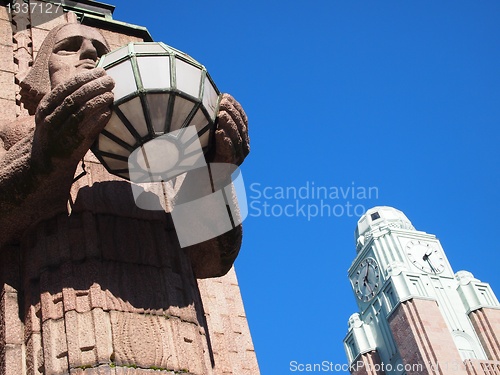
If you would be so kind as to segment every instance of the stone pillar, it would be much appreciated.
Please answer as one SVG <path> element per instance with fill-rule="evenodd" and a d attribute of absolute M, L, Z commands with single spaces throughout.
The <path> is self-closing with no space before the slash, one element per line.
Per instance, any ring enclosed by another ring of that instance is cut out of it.
<path fill-rule="evenodd" d="M 352 375 L 385 375 L 381 361 L 377 351 L 375 350 L 369 352 L 361 354 L 359 356 L 351 366 L 351 371 L 350 371 Z"/>
<path fill-rule="evenodd" d="M 436 302 L 432 300 L 412 299 L 400 304 L 388 319 L 393 336 L 405 365 L 408 370 L 406 374 L 411 375 L 442 374 L 466 375 L 467 373 L 449 330 Z"/>
<path fill-rule="evenodd" d="M 484 307 L 473 311 L 469 314 L 469 317 L 484 349 L 489 360 L 500 361 L 500 309 L 488 308 Z"/>
<path fill-rule="evenodd" d="M 19 248 L 14 246 L 4 248 L 0 255 L 0 375 L 13 375 L 24 374 L 23 324 L 20 317 L 19 301 L 22 296 L 19 292 L 20 288 L 20 264 Z"/>
<path fill-rule="evenodd" d="M 215 374 L 259 375 L 258 365 L 239 288 L 236 274 L 233 267 L 225 276 L 218 278 L 197 280 L 206 316 L 209 339 L 213 356 Z"/>
<path fill-rule="evenodd" d="M 500 361 L 495 361 L 471 359 L 468 359 L 464 361 L 467 371 L 468 375 L 500 375 Z"/>
<path fill-rule="evenodd" d="M 15 120 L 17 111 L 16 100 L 16 93 L 17 87 L 15 83 L 15 76 L 18 69 L 14 59 L 14 48 L 18 45 L 14 46 L 13 37 L 13 29 L 14 27 L 6 7 L 0 5 L 0 124 L 10 122 Z"/>

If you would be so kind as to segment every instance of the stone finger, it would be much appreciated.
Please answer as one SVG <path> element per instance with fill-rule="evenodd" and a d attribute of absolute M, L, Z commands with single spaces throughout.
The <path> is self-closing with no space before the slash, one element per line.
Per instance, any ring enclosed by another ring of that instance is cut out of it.
<path fill-rule="evenodd" d="M 242 158 L 240 165 L 243 160 L 250 152 L 249 139 L 247 128 L 242 119 L 239 115 L 239 112 L 235 110 L 235 107 L 231 106 L 229 111 L 223 110 L 219 114 L 219 126 L 224 128 L 227 134 L 233 141 L 234 146 L 236 151 Z"/>
<path fill-rule="evenodd" d="M 225 111 L 219 112 L 219 119 L 218 128 L 224 130 L 226 136 L 232 140 L 234 144 L 242 144 L 242 137 L 237 124 L 229 112 Z"/>
<path fill-rule="evenodd" d="M 223 132 L 224 137 L 219 138 L 219 143 L 216 143 L 216 148 L 218 151 L 221 145 L 222 151 L 218 153 L 224 152 L 229 154 L 233 164 L 240 165 L 248 154 L 249 152 L 249 147 L 248 143 L 244 142 L 238 129 L 238 127 L 227 113 L 223 112 L 219 120 L 219 126 L 222 122 L 222 126 L 219 130 Z M 226 146 L 226 145 L 230 146 L 230 151 Z M 230 157 L 229 157 L 224 159 L 226 160 Z"/>
<path fill-rule="evenodd" d="M 113 94 L 109 92 L 106 92 L 98 96 L 97 96 L 90 100 L 76 113 L 76 117 L 81 121 L 79 128 L 79 132 L 86 137 L 95 138 L 100 133 L 107 123 L 107 119 L 105 122 L 101 120 L 103 114 L 111 114 L 111 110 L 110 108 L 114 98 Z"/>
<path fill-rule="evenodd" d="M 106 76 L 93 81 L 86 83 L 70 95 L 66 97 L 60 105 L 54 109 L 54 111 L 44 119 L 44 123 L 55 126 L 59 123 L 65 122 L 71 115 L 79 112 L 81 108 L 85 107 L 95 98 L 101 96 L 99 95 L 107 94 L 112 97 L 111 89 L 115 86 L 113 81 L 110 77 Z M 112 103 L 112 99 L 111 101 L 110 106 Z"/>
<path fill-rule="evenodd" d="M 214 161 L 220 163 L 234 163 L 234 149 L 232 140 L 227 136 L 224 130 L 218 129 L 215 133 L 215 151 L 216 149 Z"/>
<path fill-rule="evenodd" d="M 76 113 L 70 115 L 60 127 L 50 129 L 50 136 L 48 141 L 53 145 L 51 148 L 53 156 L 64 158 L 68 158 L 74 156 L 77 149 L 86 144 L 87 150 L 93 142 L 95 138 L 103 129 L 111 115 L 110 103 L 113 99 L 112 95 L 105 93 L 93 99 Z"/>
<path fill-rule="evenodd" d="M 72 157 L 76 160 L 80 160 L 84 156 L 91 146 L 102 129 L 109 120 L 112 114 L 110 110 L 99 114 L 95 114 L 94 126 L 85 126 L 87 132 L 89 133 L 83 139 L 75 148 L 72 152 Z"/>
<path fill-rule="evenodd" d="M 100 78 L 106 76 L 104 69 L 100 68 L 95 68 L 76 75 L 64 83 L 57 86 L 41 100 L 38 111 L 41 118 L 50 115 L 62 101 L 85 84 Z"/>
<path fill-rule="evenodd" d="M 228 94 L 224 94 L 224 98 L 221 102 L 221 106 L 220 111 L 229 113 L 234 122 L 238 125 L 239 130 L 242 141 L 243 147 L 247 149 L 247 155 L 249 151 L 248 121 L 247 116 L 237 101 L 233 97 Z"/>
<path fill-rule="evenodd" d="M 239 113 L 242 119 L 245 126 L 248 126 L 248 118 L 244 110 L 241 105 L 232 95 L 225 93 L 222 98 L 221 103 L 223 99 L 223 101 L 228 103 L 234 107 Z"/>

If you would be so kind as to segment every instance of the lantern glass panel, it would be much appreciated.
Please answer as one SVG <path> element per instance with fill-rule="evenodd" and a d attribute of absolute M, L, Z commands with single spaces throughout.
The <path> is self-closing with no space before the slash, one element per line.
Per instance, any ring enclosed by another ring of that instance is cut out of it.
<path fill-rule="evenodd" d="M 126 149 L 109 138 L 105 135 L 104 134 L 100 134 L 98 139 L 99 149 L 101 151 L 121 156 L 128 157 L 130 153 L 130 151 Z"/>
<path fill-rule="evenodd" d="M 194 125 L 196 128 L 198 132 L 206 126 L 209 122 L 201 108 L 199 108 L 196 113 L 192 120 L 191 120 L 189 125 Z"/>
<path fill-rule="evenodd" d="M 135 146 L 136 140 L 134 137 L 121 121 L 114 111 L 105 129 L 110 133 L 114 135 L 122 140 L 131 146 Z"/>
<path fill-rule="evenodd" d="M 199 141 L 201 145 L 201 147 L 207 147 L 209 143 L 210 137 L 210 131 L 208 130 L 199 137 Z"/>
<path fill-rule="evenodd" d="M 190 125 L 194 125 L 195 126 L 198 133 L 200 133 L 205 127 L 209 125 L 209 120 L 207 119 L 205 114 L 201 108 L 199 108 L 190 123 Z M 204 147 L 208 145 L 209 141 L 209 131 L 208 131 L 200 137 L 200 142 L 202 147 Z"/>
<path fill-rule="evenodd" d="M 102 156 L 102 157 L 111 170 L 124 170 L 128 169 L 128 162 L 126 161 L 116 159 L 104 156 Z"/>
<path fill-rule="evenodd" d="M 113 173 L 117 176 L 121 177 L 125 179 L 130 180 L 130 176 L 128 172 L 124 172 L 120 173 Z"/>
<path fill-rule="evenodd" d="M 177 143 L 182 155 L 179 161 L 179 166 L 182 173 L 192 169 L 197 169 L 206 166 L 206 162 L 204 156 L 202 148 L 199 141 L 197 131 L 194 126 L 191 126 L 169 134 L 177 138 Z M 172 177 L 174 172 L 169 172 Z"/>
<path fill-rule="evenodd" d="M 146 95 L 146 99 L 148 104 L 150 115 L 151 120 L 153 128 L 156 133 L 165 133 L 165 128 L 167 116 L 168 105 L 170 94 L 156 93 L 151 93 Z"/>
<path fill-rule="evenodd" d="M 126 60 L 113 67 L 107 69 L 107 74 L 113 78 L 115 82 L 115 86 L 113 90 L 114 96 L 114 100 L 116 101 L 130 94 L 135 92 L 137 88 L 130 60 Z"/>
<path fill-rule="evenodd" d="M 149 56 L 147 57 L 137 57 L 138 64 L 143 86 L 146 89 L 163 89 L 170 88 L 170 60 L 168 56 Z"/>
<path fill-rule="evenodd" d="M 201 79 L 201 70 L 198 68 L 180 59 L 176 58 L 176 81 L 177 89 L 182 91 L 196 98 L 199 98 Z"/>
<path fill-rule="evenodd" d="M 134 51 L 138 53 L 164 53 L 167 51 L 159 44 L 155 43 L 151 43 L 143 44 L 138 43 L 134 44 Z"/>
<path fill-rule="evenodd" d="M 107 65 L 124 57 L 129 54 L 128 53 L 128 46 L 127 46 L 120 48 L 106 55 L 104 63 Z"/>
<path fill-rule="evenodd" d="M 188 100 L 177 95 L 175 98 L 174 108 L 173 112 L 171 125 L 169 131 L 171 132 L 180 129 L 186 120 L 187 120 L 188 116 L 194 107 L 195 103 Z"/>
<path fill-rule="evenodd" d="M 165 137 L 160 137 L 146 143 L 134 152 L 132 157 L 136 156 L 136 161 L 140 168 L 154 175 L 160 175 L 172 169 L 177 164 L 180 155 L 179 150 L 176 145 Z"/>
<path fill-rule="evenodd" d="M 139 97 L 136 97 L 124 103 L 118 107 L 133 126 L 136 131 L 137 131 L 142 138 L 148 135 L 148 130 L 145 118 L 144 116 L 142 104 Z"/>
<path fill-rule="evenodd" d="M 219 95 L 213 86 L 208 77 L 205 77 L 204 85 L 203 100 L 203 104 L 207 110 L 211 119 L 215 120 L 215 113 L 218 102 Z"/>

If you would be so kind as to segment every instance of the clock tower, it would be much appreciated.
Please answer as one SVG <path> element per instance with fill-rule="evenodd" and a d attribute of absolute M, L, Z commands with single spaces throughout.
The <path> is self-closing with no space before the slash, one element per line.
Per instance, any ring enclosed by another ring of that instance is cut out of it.
<path fill-rule="evenodd" d="M 480 281 L 467 271 L 454 272 L 439 241 L 435 235 L 416 230 L 403 212 L 390 207 L 376 207 L 369 210 L 359 219 L 355 233 L 357 255 L 348 271 L 349 279 L 360 311 L 349 318 L 349 331 L 343 340 L 352 375 L 415 375 L 436 374 L 473 375 L 500 375 L 500 304 L 489 284 Z"/>

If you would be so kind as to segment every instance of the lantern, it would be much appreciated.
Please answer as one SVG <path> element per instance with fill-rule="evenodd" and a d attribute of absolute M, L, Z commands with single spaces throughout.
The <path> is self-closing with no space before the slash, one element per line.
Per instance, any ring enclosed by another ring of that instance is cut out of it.
<path fill-rule="evenodd" d="M 220 93 L 207 72 L 205 67 L 186 54 L 162 43 L 145 42 L 147 43 L 131 43 L 101 57 L 97 66 L 105 69 L 115 82 L 113 112 L 110 120 L 91 148 L 96 156 L 110 173 L 137 182 L 165 181 L 206 162 L 203 156 L 209 149 L 213 136 L 220 98 Z"/>

